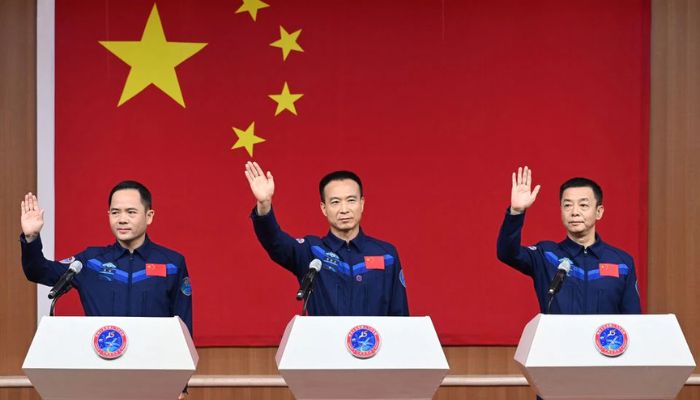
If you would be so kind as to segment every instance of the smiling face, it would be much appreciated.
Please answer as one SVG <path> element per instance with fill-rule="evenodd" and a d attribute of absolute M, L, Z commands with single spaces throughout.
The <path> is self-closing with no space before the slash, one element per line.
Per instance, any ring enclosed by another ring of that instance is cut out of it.
<path fill-rule="evenodd" d="M 595 223 L 602 218 L 604 210 L 603 205 L 598 205 L 592 188 L 588 187 L 569 187 L 562 194 L 560 206 L 562 222 L 567 231 L 568 236 L 580 243 L 582 239 L 590 244 L 595 240 Z"/>
<path fill-rule="evenodd" d="M 146 210 L 138 190 L 134 189 L 123 189 L 115 192 L 112 196 L 109 212 L 109 219 L 112 232 L 120 244 L 125 248 L 132 251 L 142 245 L 145 239 L 147 226 L 153 221 L 154 210 Z"/>
<path fill-rule="evenodd" d="M 331 232 L 339 238 L 347 240 L 352 240 L 359 232 L 359 226 L 361 219 L 364 205 L 364 201 L 358 183 L 350 179 L 330 181 L 324 188 L 324 200 L 321 204 L 321 210 L 326 217 L 329 223 Z"/>

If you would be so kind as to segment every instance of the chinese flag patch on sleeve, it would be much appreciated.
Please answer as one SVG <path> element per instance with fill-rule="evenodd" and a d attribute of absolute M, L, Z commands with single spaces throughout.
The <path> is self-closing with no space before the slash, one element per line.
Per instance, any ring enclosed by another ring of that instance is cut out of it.
<path fill-rule="evenodd" d="M 606 276 L 619 278 L 619 264 L 601 263 L 599 265 L 600 277 Z"/>
<path fill-rule="evenodd" d="M 365 265 L 368 270 L 384 270 L 385 268 L 384 257 L 382 256 L 366 256 L 364 257 L 365 263 Z"/>
<path fill-rule="evenodd" d="M 147 263 L 146 266 L 146 275 L 148 276 L 152 276 L 167 277 L 166 266 L 165 264 L 155 264 Z"/>

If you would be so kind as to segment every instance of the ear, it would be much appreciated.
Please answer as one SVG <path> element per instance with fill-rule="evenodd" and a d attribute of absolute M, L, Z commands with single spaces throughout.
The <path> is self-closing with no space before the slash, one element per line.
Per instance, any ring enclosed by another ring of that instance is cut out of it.
<path fill-rule="evenodd" d="M 150 225 L 152 223 L 155 212 L 155 210 L 151 209 L 150 209 L 146 212 L 147 224 L 148 225 Z"/>
<path fill-rule="evenodd" d="M 326 209 L 325 204 L 324 202 L 320 202 L 320 207 L 323 214 L 323 215 L 327 217 L 328 216 L 327 213 Z"/>
<path fill-rule="evenodd" d="M 362 196 L 360 202 L 361 206 L 360 208 L 360 212 L 363 212 L 364 208 L 364 203 L 365 201 L 364 196 Z"/>
<path fill-rule="evenodd" d="M 596 220 L 598 220 L 602 219 L 604 213 L 604 209 L 603 205 L 599 205 L 601 206 L 597 206 L 596 211 Z"/>

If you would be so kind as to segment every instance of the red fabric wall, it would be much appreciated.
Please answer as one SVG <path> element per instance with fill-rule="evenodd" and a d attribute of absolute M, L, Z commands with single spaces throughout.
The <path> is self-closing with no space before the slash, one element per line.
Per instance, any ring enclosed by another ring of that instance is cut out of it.
<path fill-rule="evenodd" d="M 147 1 L 109 2 L 62 0 L 56 4 L 56 252 L 61 259 L 90 246 L 112 243 L 107 221 L 107 195 L 114 184 L 127 178 L 142 181 L 153 191 L 156 217 L 148 232 L 153 240 L 185 254 L 192 279 L 195 310 L 195 338 L 198 345 L 275 345 L 286 323 L 301 306 L 293 299 L 297 288 L 294 276 L 271 262 L 255 238 L 248 215 L 255 203 L 243 174 L 243 164 L 251 158 L 244 149 L 231 149 L 237 138 L 231 127 L 246 128 L 255 121 L 255 134 L 267 140 L 254 146 L 254 159 L 273 172 L 277 186 L 274 204 L 281 224 L 291 235 L 325 234 L 327 226 L 318 204 L 317 184 L 322 175 L 334 169 L 354 169 L 364 180 L 366 201 L 362 226 L 367 234 L 395 243 L 403 262 L 412 315 L 431 315 L 443 344 L 513 344 L 537 308 L 531 280 L 497 261 L 494 242 L 509 199 L 511 171 L 527 163 L 542 191 L 526 220 L 525 242 L 564 238 L 558 211 L 558 187 L 566 178 L 583 175 L 597 180 L 604 188 L 606 213 L 598 228 L 603 238 L 635 256 L 643 299 L 646 283 L 649 54 L 649 0 L 605 1 L 377 1 L 268 1 L 271 7 L 259 10 L 255 23 L 248 13 L 236 13 L 238 1 L 162 1 L 157 4 L 167 41 L 209 43 L 176 69 L 186 108 L 152 85 L 117 107 L 130 68 L 97 41 L 139 41 L 154 3 Z M 284 82 L 303 97 L 296 102 L 297 116 L 285 111 L 275 117 L 275 104 L 267 95 L 280 93 Z M 281 49 L 268 45 L 280 38 L 280 24 L 289 32 L 303 29 L 297 41 L 304 51 L 291 53 L 283 63 Z M 81 312 L 75 295 L 59 307 L 64 315 Z"/>

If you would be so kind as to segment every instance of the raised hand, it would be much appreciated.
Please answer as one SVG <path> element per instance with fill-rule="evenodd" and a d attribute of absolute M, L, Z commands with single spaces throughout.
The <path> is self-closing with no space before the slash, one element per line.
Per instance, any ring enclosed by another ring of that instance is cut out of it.
<path fill-rule="evenodd" d="M 512 175 L 511 205 L 510 210 L 511 214 L 520 214 L 530 207 L 534 202 L 540 189 L 540 185 L 538 185 L 531 191 L 532 171 L 527 166 L 523 167 L 519 167 L 517 173 L 515 171 Z"/>
<path fill-rule="evenodd" d="M 44 223 L 43 214 L 44 216 L 44 210 L 40 208 L 36 196 L 30 192 L 25 195 L 24 201 L 21 202 L 21 224 L 22 230 L 28 242 L 31 241 L 40 233 Z"/>
<path fill-rule="evenodd" d="M 257 201 L 257 211 L 258 215 L 265 215 L 270 211 L 271 207 L 272 197 L 274 193 L 274 180 L 272 174 L 268 171 L 266 175 L 256 161 L 252 162 L 248 161 L 245 166 L 245 175 L 249 183 L 252 192 Z"/>

